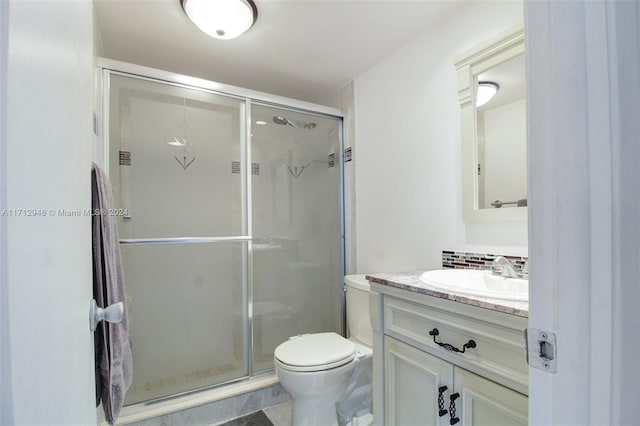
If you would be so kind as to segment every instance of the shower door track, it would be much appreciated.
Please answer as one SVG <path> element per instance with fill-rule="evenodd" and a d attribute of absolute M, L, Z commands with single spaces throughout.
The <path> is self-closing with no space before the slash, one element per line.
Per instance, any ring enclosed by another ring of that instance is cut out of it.
<path fill-rule="evenodd" d="M 137 244 L 171 244 L 194 243 L 208 243 L 227 242 L 240 241 L 238 242 L 247 241 L 252 241 L 252 236 L 231 236 L 227 237 L 186 237 L 164 238 L 148 238 L 126 239 L 119 239 L 120 244 L 134 245 Z"/>

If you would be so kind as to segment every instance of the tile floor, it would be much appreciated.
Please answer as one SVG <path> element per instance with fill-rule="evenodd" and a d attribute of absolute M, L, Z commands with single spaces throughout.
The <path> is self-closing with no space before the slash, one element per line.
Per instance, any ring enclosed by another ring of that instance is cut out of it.
<path fill-rule="evenodd" d="M 291 426 L 291 400 L 287 401 L 241 417 L 222 423 L 215 424 L 218 426 Z"/>
<path fill-rule="evenodd" d="M 288 399 L 288 401 L 268 407 L 263 410 L 268 417 L 273 423 L 274 426 L 291 426 L 292 408 L 292 401 Z"/>
<path fill-rule="evenodd" d="M 221 426 L 273 426 L 273 424 L 263 411 L 258 411 L 238 418 L 222 424 Z"/>

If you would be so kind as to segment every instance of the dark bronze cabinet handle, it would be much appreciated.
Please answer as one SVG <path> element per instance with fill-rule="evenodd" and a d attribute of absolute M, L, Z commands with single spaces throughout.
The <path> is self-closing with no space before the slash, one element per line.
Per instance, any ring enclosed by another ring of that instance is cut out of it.
<path fill-rule="evenodd" d="M 447 414 L 448 412 L 445 408 L 444 398 L 443 393 L 449 388 L 446 386 L 440 386 L 438 390 L 438 398 L 437 402 L 438 402 L 439 413 L 439 417 L 441 417 Z"/>
<path fill-rule="evenodd" d="M 458 353 L 465 353 L 467 348 L 476 348 L 476 343 L 473 339 L 464 344 L 462 350 L 459 349 L 447 343 L 438 342 L 435 337 L 439 335 L 439 331 L 437 328 L 433 328 L 429 333 L 429 335 L 433 336 L 433 341 L 437 344 L 442 347 L 446 350 Z"/>
<path fill-rule="evenodd" d="M 457 417 L 456 412 L 455 400 L 459 397 L 460 397 L 459 393 L 456 392 L 450 396 L 450 405 L 449 409 L 450 417 L 450 425 L 454 425 L 460 421 L 459 417 Z"/>

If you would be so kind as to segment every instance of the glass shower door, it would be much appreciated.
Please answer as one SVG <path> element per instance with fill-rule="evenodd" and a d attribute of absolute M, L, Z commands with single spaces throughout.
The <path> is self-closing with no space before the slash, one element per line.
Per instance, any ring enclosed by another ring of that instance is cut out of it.
<path fill-rule="evenodd" d="M 253 355 L 252 360 L 253 372 L 273 368 L 273 351 L 281 343 L 298 334 L 332 331 L 342 334 L 343 290 L 343 253 L 341 195 L 341 158 L 340 122 L 337 118 L 311 114 L 269 106 L 253 104 L 251 109 L 252 125 L 251 150 L 252 174 L 251 189 L 253 241 L 251 245 L 253 318 L 252 325 Z"/>
<path fill-rule="evenodd" d="M 247 270 L 248 237 L 243 152 L 245 135 L 244 100 L 130 76 L 111 74 L 109 102 L 109 173 L 114 191 L 114 204 L 125 213 L 118 218 L 128 302 L 130 334 L 133 347 L 133 383 L 127 394 L 126 405 L 222 383 L 248 375 Z"/>

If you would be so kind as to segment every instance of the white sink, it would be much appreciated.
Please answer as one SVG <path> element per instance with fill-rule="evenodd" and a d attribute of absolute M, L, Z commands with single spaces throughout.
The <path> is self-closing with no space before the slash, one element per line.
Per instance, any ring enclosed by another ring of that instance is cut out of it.
<path fill-rule="evenodd" d="M 516 278 L 506 278 L 494 275 L 488 270 L 455 269 L 431 270 L 420 275 L 420 281 L 428 286 L 437 290 L 444 290 L 455 294 L 468 295 L 515 301 L 528 301 L 528 280 Z"/>

